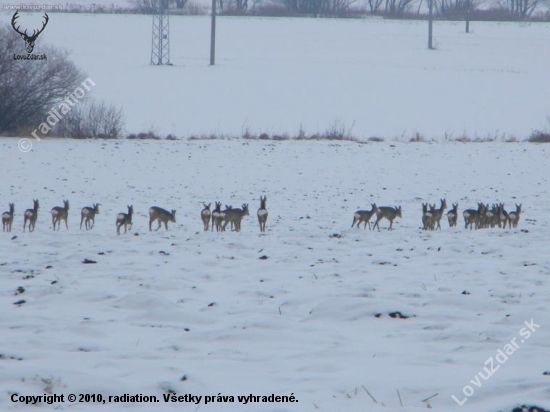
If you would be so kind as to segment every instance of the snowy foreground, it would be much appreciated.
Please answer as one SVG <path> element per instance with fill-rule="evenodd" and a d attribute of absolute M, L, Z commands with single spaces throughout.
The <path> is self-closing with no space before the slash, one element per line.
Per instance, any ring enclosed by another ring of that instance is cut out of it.
<path fill-rule="evenodd" d="M 441 144 L 222 141 L 166 142 L 40 141 L 27 154 L 17 150 L 17 139 L 1 139 L 0 148 L 4 178 L 0 190 L 1 212 L 13 201 L 16 213 L 13 232 L 0 235 L 0 410 L 37 410 L 9 400 L 12 395 L 64 394 L 65 402 L 40 407 L 59 410 L 258 411 L 406 411 L 430 408 L 437 411 L 508 411 L 522 402 L 548 408 L 550 396 L 550 341 L 548 240 L 550 236 L 547 163 L 549 146 L 521 143 Z M 419 230 L 422 201 L 437 202 L 443 197 L 458 204 L 461 211 L 480 202 L 522 203 L 524 211 L 518 229 L 464 230 L 462 217 L 458 227 L 430 233 Z M 199 215 L 203 203 L 218 200 L 236 206 L 249 202 L 252 216 L 244 218 L 242 232 L 203 232 Z M 394 222 L 395 231 L 350 229 L 353 213 L 372 204 L 403 206 L 403 218 Z M 98 405 L 66 402 L 69 394 L 133 395 L 158 396 L 158 404 L 114 403 Z M 177 223 L 157 232 L 148 232 L 147 208 L 153 204 L 177 210 Z M 69 231 L 52 232 L 49 209 L 70 199 Z M 115 215 L 131 204 L 135 207 L 134 226 L 127 235 L 115 235 Z M 93 231 L 79 231 L 80 208 L 95 202 L 102 203 Z M 23 210 L 32 206 L 33 197 L 41 201 L 36 232 L 22 233 Z M 237 395 L 295 396 L 297 403 L 239 403 Z M 269 215 L 266 234 L 260 234 L 255 215 L 261 193 L 266 195 Z M 165 403 L 162 395 L 171 392 L 203 397 L 199 404 Z M 234 396 L 234 403 L 205 402 L 205 396 Z M 496 372 L 486 382 L 484 368 L 490 357 Z M 530 320 L 539 326 L 526 337 Z M 451 397 L 462 401 L 470 394 L 462 408 Z M 395 311 L 408 318 L 390 317 Z M 98 263 L 82 264 L 86 258 Z"/>

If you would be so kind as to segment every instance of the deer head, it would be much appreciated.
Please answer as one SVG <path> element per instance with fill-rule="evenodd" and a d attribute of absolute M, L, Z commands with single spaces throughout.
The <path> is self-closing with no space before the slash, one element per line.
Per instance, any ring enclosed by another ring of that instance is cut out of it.
<path fill-rule="evenodd" d="M 33 35 L 29 36 L 26 29 L 24 33 L 19 30 L 20 26 L 16 27 L 16 20 L 19 16 L 18 15 L 18 11 L 16 11 L 12 18 L 11 24 L 14 30 L 19 33 L 25 42 L 25 46 L 28 53 L 32 53 L 34 48 L 34 44 L 36 40 L 39 35 L 45 28 L 49 20 L 48 14 L 44 13 L 45 17 L 45 20 L 41 29 L 37 31 L 38 30 L 33 30 Z"/>

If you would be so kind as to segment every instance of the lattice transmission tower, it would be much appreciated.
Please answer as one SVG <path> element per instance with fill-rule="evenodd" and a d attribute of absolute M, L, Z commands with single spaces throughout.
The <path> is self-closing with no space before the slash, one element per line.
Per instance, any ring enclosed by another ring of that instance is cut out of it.
<path fill-rule="evenodd" d="M 160 0 L 160 1 L 153 14 L 152 38 L 151 65 L 171 65 L 170 60 L 170 53 L 169 40 L 170 36 L 169 29 L 169 14 L 167 14 L 167 6 L 165 0 Z"/>

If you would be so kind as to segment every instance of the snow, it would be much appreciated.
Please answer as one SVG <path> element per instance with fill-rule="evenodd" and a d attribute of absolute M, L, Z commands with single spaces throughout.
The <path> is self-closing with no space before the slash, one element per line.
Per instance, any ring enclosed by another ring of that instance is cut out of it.
<path fill-rule="evenodd" d="M 150 67 L 151 18 L 147 16 L 52 14 L 35 47 L 48 43 L 71 50 L 73 59 L 96 84 L 88 95 L 124 107 L 128 132 L 172 133 L 178 136 L 219 134 L 323 132 L 333 127 L 343 128 L 360 138 L 383 136 L 385 143 L 221 140 L 177 141 L 80 141 L 31 138 L 32 151 L 20 153 L 17 139 L 0 139 L 0 156 L 5 185 L 0 186 L 0 212 L 15 202 L 13 233 L 0 235 L 0 410 L 36 410 L 10 401 L 12 393 L 29 396 L 45 393 L 161 396 L 174 390 L 179 395 L 295 395 L 299 403 L 200 403 L 199 411 L 365 411 L 458 410 L 466 384 L 475 392 L 461 408 L 470 411 L 508 411 L 521 402 L 549 407 L 550 338 L 548 284 L 550 280 L 547 146 L 524 143 L 462 144 L 443 140 L 460 137 L 527 137 L 532 130 L 545 128 L 550 107 L 550 28 L 546 24 L 472 23 L 473 34 L 463 34 L 463 23 L 436 22 L 436 50 L 426 50 L 426 23 L 380 20 L 218 18 L 217 65 L 209 68 L 209 17 L 171 17 L 171 67 Z M 518 229 L 465 230 L 461 212 L 480 203 L 504 202 L 508 211 L 523 204 Z M 251 206 L 240 232 L 204 232 L 200 216 L 204 202 Z M 431 233 L 420 230 L 422 202 L 438 203 L 442 197 L 459 204 L 459 226 Z M 381 232 L 350 228 L 356 210 L 369 209 L 372 202 L 380 206 L 402 206 L 403 215 L 388 232 L 389 221 L 381 221 Z M 470 382 L 513 338 L 520 347 L 480 388 Z M 102 405 L 66 402 L 41 408 L 114 411 L 140 408 L 152 411 L 151 405 L 109 403 Z M 177 210 L 176 223 L 149 233 L 148 207 L 154 205 Z M 49 209 L 70 199 L 69 230 L 52 231 Z M 22 233 L 23 213 L 36 197 L 41 201 L 35 233 Z M 81 207 L 102 203 L 92 231 L 78 230 Z M 133 228 L 117 237 L 115 220 L 134 205 Z M 262 195 L 267 195 L 267 232 L 260 234 L 256 213 Z M 198 410 L 196 405 L 160 402 L 154 410 Z M 531 319 L 540 327 L 526 340 L 519 333 Z M 417 133 L 438 143 L 403 143 Z M 11 13 L 0 10 L 0 18 L 8 23 Z M 390 317 L 396 311 L 409 318 Z"/>
<path fill-rule="evenodd" d="M 299 403 L 200 403 L 199 411 L 420 410 L 429 405 L 436 411 L 460 410 L 452 395 L 463 400 L 463 388 L 469 384 L 475 391 L 463 407 L 470 411 L 508 411 L 521 402 L 549 407 L 548 354 L 550 338 L 548 294 L 550 267 L 546 243 L 550 235 L 546 146 L 523 143 L 399 143 L 216 141 L 103 141 L 41 140 L 27 154 L 17 150 L 17 138 L 0 140 L 3 170 L 9 171 L 9 184 L 0 188 L 0 200 L 16 203 L 13 233 L 0 235 L 0 307 L 0 410 L 36 410 L 10 401 L 11 394 L 40 395 L 47 391 L 58 394 L 157 395 L 161 401 L 154 410 L 196 410 L 196 404 L 164 403 L 161 395 L 173 390 L 179 395 L 295 395 Z M 459 203 L 459 213 L 479 202 L 505 202 L 508 211 L 521 202 L 524 209 L 517 229 L 466 230 L 460 215 L 458 227 L 432 232 L 421 231 L 421 202 L 437 202 L 442 198 Z M 204 232 L 200 216 L 203 204 L 218 201 L 236 207 L 249 202 L 252 212 L 242 221 L 242 232 Z M 393 232 L 383 220 L 380 232 L 350 228 L 354 213 L 375 202 L 380 206 L 402 206 L 404 218 L 395 220 Z M 480 388 L 471 383 L 486 361 L 515 337 L 519 348 Z M 177 221 L 164 230 L 148 232 L 148 208 L 154 204 L 177 211 Z M 60 410 L 152 410 L 148 404 L 91 404 L 56 403 Z M 48 209 L 69 199 L 69 230 L 52 231 Z M 33 197 L 41 200 L 36 231 L 22 234 L 22 211 L 32 206 Z M 81 207 L 102 203 L 92 231 L 78 230 Z M 133 228 L 117 237 L 114 218 L 129 205 L 134 205 Z M 267 231 L 261 235 L 255 214 L 260 196 L 267 195 Z M 520 344 L 520 331 L 531 318 L 540 327 Z M 395 311 L 409 318 L 389 317 Z M 98 263 L 82 264 L 86 258 Z"/>
<path fill-rule="evenodd" d="M 334 128 L 343 129 L 360 138 L 375 136 L 392 139 L 408 140 L 418 133 L 428 139 L 444 140 L 467 136 L 471 138 L 502 137 L 524 139 L 535 129 L 548 129 L 550 84 L 547 80 L 550 73 L 550 26 L 543 24 L 472 22 L 470 34 L 465 34 L 462 22 L 435 22 L 435 50 L 427 50 L 427 23 L 420 21 L 391 21 L 380 19 L 343 20 L 339 19 L 260 18 L 224 17 L 218 19 L 216 65 L 209 66 L 210 16 L 175 16 L 170 19 L 171 66 L 150 66 L 151 42 L 151 17 L 131 15 L 96 15 L 52 13 L 49 24 L 36 43 L 45 42 L 70 50 L 74 61 L 97 84 L 88 95 L 123 107 L 129 132 L 136 133 L 152 130 L 163 135 L 170 133 L 181 136 L 217 134 L 239 136 L 246 132 L 297 135 L 301 129 L 311 134 Z"/>

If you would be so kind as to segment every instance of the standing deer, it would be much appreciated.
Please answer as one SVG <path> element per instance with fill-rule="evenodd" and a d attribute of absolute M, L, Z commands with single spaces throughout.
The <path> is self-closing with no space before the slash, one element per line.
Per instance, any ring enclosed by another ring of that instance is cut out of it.
<path fill-rule="evenodd" d="M 364 230 L 366 229 L 367 225 L 369 226 L 369 230 L 371 230 L 370 224 L 370 220 L 375 213 L 376 213 L 378 209 L 375 203 L 374 203 L 370 205 L 372 206 L 370 211 L 364 210 L 359 210 L 354 213 L 353 221 L 351 227 L 353 228 L 355 224 L 358 229 L 360 226 L 360 224 L 364 222 Z"/>
<path fill-rule="evenodd" d="M 441 203 L 441 205 L 439 209 L 435 209 L 435 208 L 431 211 L 432 215 L 434 230 L 438 229 L 441 230 L 441 228 L 440 221 L 443 215 L 445 209 L 447 208 L 446 199 L 440 199 Z M 437 223 L 437 229 L 435 226 Z"/>
<path fill-rule="evenodd" d="M 508 215 L 509 228 L 513 228 L 512 227 L 516 228 L 518 225 L 520 218 L 522 206 L 522 204 L 518 205 L 516 203 L 516 211 L 512 212 L 509 212 Z"/>
<path fill-rule="evenodd" d="M 402 218 L 402 211 L 401 206 L 397 207 L 391 207 L 383 206 L 378 208 L 376 212 L 377 219 L 373 227 L 374 231 L 374 228 L 378 227 L 378 231 L 380 231 L 379 225 L 379 221 L 384 218 L 389 219 L 390 223 L 388 230 L 392 230 L 393 220 L 397 217 Z"/>
<path fill-rule="evenodd" d="M 125 231 L 124 233 L 128 232 L 127 231 L 127 226 L 130 226 L 130 230 L 132 228 L 132 224 L 133 206 L 132 205 L 128 206 L 127 205 L 128 211 L 128 213 L 121 213 L 117 214 L 116 219 L 116 223 L 117 235 L 121 234 L 120 233 L 120 227 L 124 225 Z"/>
<path fill-rule="evenodd" d="M 432 207 L 427 203 L 422 203 L 422 218 L 423 230 L 433 230 L 434 226 L 433 216 L 433 212 L 435 209 L 435 203 Z M 430 209 L 427 208 L 430 207 Z"/>
<path fill-rule="evenodd" d="M 210 211 L 211 203 L 207 204 L 203 203 L 204 208 L 201 212 L 201 219 L 203 223 L 204 227 L 204 231 L 208 231 L 209 230 L 209 226 L 210 220 L 212 216 L 212 212 Z M 213 217 L 212 220 L 213 222 Z"/>
<path fill-rule="evenodd" d="M 95 215 L 100 213 L 99 212 L 99 203 L 97 204 L 94 203 L 92 207 L 83 207 L 81 210 L 81 214 L 80 231 L 82 228 L 82 223 L 84 222 L 86 231 L 87 230 L 92 229 L 95 223 Z"/>
<path fill-rule="evenodd" d="M 458 203 L 454 203 L 453 202 L 452 207 L 447 214 L 448 221 L 449 223 L 449 227 L 454 227 L 457 225 L 458 211 Z"/>
<path fill-rule="evenodd" d="M 224 210 L 225 215 L 223 219 L 224 223 L 222 227 L 222 231 L 224 231 L 228 223 L 234 224 L 235 231 L 240 232 L 241 228 L 241 222 L 243 217 L 249 215 L 248 204 L 243 204 L 242 209 L 234 208 Z"/>
<path fill-rule="evenodd" d="M 54 231 L 57 223 L 57 230 L 59 230 L 60 226 L 60 221 L 64 219 L 66 226 L 67 231 L 68 229 L 68 224 L 67 219 L 68 221 L 69 202 L 68 200 L 64 200 L 64 205 L 63 207 L 59 206 L 53 207 L 51 210 L 53 229 Z"/>
<path fill-rule="evenodd" d="M 212 230 L 213 232 L 215 226 L 217 232 L 221 230 L 221 223 L 223 219 L 221 208 L 221 202 L 215 202 L 215 208 L 211 215 L 212 221 Z"/>
<path fill-rule="evenodd" d="M 25 227 L 27 223 L 28 220 L 29 223 L 29 227 L 28 225 L 29 232 L 30 232 L 34 231 L 37 218 L 37 214 L 39 206 L 39 203 L 38 199 L 33 199 L 33 209 L 27 209 L 24 214 L 24 233 L 25 231 Z"/>
<path fill-rule="evenodd" d="M 463 212 L 463 216 L 465 221 L 465 229 L 467 229 L 469 225 L 471 229 L 478 229 L 481 224 L 482 215 L 484 215 L 485 211 L 485 205 L 482 203 L 478 203 L 478 210 L 472 209 L 468 209 Z"/>
<path fill-rule="evenodd" d="M 171 212 L 159 207 L 154 206 L 149 208 L 150 221 L 149 222 L 149 230 L 152 231 L 152 223 L 156 220 L 158 220 L 158 224 L 157 231 L 161 228 L 161 224 L 164 223 L 166 230 L 168 230 L 167 223 L 170 222 L 176 222 L 175 215 L 177 210 L 171 210 Z"/>
<path fill-rule="evenodd" d="M 258 222 L 259 222 L 260 230 L 261 232 L 265 232 L 266 223 L 268 216 L 268 212 L 266 208 L 266 202 L 267 198 L 265 195 L 262 199 L 262 195 L 260 198 L 261 203 L 260 207 L 257 212 Z"/>
<path fill-rule="evenodd" d="M 12 224 L 14 216 L 14 205 L 13 203 L 9 203 L 9 211 L 3 213 L 2 216 L 3 231 L 11 232 Z"/>

